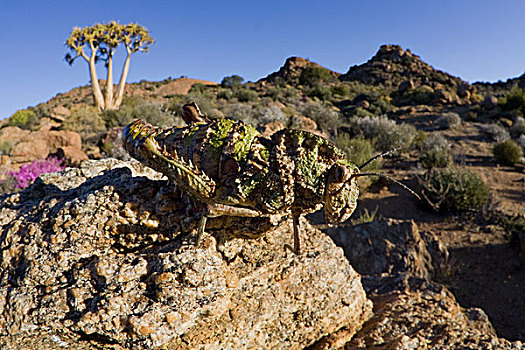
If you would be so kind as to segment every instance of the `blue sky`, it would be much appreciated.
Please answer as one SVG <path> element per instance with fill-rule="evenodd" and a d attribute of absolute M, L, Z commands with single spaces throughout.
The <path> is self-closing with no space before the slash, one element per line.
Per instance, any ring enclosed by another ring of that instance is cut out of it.
<path fill-rule="evenodd" d="M 375 54 L 380 44 L 393 43 L 409 49 L 434 67 L 458 76 L 470 82 L 503 80 L 521 75 L 525 70 L 525 1 L 450 0 L 432 1 L 377 0 L 349 1 L 275 1 L 271 0 L 257 1 L 154 1 L 113 0 L 71 1 L 16 1 L 3 1 L 0 8 L 0 118 L 8 117 L 17 110 L 46 101 L 58 93 L 89 83 L 87 65 L 80 59 L 71 68 L 63 60 L 66 50 L 64 43 L 73 27 L 117 20 L 123 23 L 136 22 L 147 27 L 156 41 L 148 54 L 136 54 L 132 58 L 128 82 L 162 80 L 168 77 L 186 76 L 220 82 L 224 76 L 237 74 L 254 81 L 278 69 L 289 56 L 305 57 L 335 71 L 346 72 L 351 65 L 363 63 Z"/>

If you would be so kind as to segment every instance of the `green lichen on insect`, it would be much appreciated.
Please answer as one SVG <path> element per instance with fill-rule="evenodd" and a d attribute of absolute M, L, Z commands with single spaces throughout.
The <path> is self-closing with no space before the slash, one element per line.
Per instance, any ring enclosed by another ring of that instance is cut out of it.
<path fill-rule="evenodd" d="M 347 160 L 345 154 L 334 145 L 322 137 L 303 131 L 285 129 L 275 133 L 269 138 L 265 138 L 252 127 L 240 121 L 225 119 L 210 121 L 206 116 L 188 117 L 189 125 L 161 130 L 140 120 L 135 121 L 124 128 L 123 133 L 124 146 L 130 155 L 152 168 L 163 173 L 193 198 L 207 205 L 207 210 L 203 217 L 201 232 L 205 225 L 207 217 L 225 216 L 260 217 L 291 213 L 294 219 L 295 250 L 299 251 L 297 219 L 300 215 L 317 210 L 324 205 L 327 222 L 334 223 L 345 221 L 354 211 L 359 193 L 357 179 L 359 168 Z"/>

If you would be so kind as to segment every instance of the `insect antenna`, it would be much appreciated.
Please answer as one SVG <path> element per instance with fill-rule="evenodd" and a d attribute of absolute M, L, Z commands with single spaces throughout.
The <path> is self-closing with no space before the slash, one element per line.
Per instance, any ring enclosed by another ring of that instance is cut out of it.
<path fill-rule="evenodd" d="M 375 160 L 383 157 L 393 153 L 401 149 L 406 148 L 403 146 L 401 147 L 395 148 L 377 155 L 368 160 L 363 164 L 360 166 L 358 166 L 358 169 L 361 170 L 367 166 Z"/>
<path fill-rule="evenodd" d="M 398 181 L 387 175 L 378 173 L 361 173 L 353 175 L 352 174 L 352 178 L 356 177 L 367 176 L 377 176 L 382 177 L 389 180 L 390 181 L 397 184 L 405 189 L 415 197 L 419 200 L 421 200 L 421 197 L 414 191 L 404 184 Z"/>

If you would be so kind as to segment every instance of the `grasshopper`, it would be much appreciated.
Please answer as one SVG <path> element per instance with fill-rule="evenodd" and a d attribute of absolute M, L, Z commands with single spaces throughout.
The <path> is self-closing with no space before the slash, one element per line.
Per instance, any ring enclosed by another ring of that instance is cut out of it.
<path fill-rule="evenodd" d="M 139 119 L 123 128 L 123 145 L 129 154 L 146 165 L 164 174 L 194 199 L 205 204 L 205 211 L 199 222 L 197 244 L 201 241 L 208 218 L 222 216 L 253 217 L 267 217 L 277 214 L 290 213 L 293 220 L 293 247 L 285 246 L 296 254 L 300 254 L 299 217 L 324 207 L 325 217 L 328 224 L 340 223 L 348 219 L 355 210 L 359 193 L 357 178 L 361 176 L 376 175 L 386 177 L 414 193 L 404 185 L 382 174 L 359 172 L 377 158 L 391 152 L 375 156 L 360 167 L 347 160 L 345 153 L 323 137 L 305 131 L 286 129 L 280 130 L 268 138 L 264 137 L 254 128 L 242 122 L 229 119 L 211 120 L 200 112 L 196 104 L 190 103 L 183 106 L 182 115 L 188 125 L 161 129 L 150 125 Z"/>

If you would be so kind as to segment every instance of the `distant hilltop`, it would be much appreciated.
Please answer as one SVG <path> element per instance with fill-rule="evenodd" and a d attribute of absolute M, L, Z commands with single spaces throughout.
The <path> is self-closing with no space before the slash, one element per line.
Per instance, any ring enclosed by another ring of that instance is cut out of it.
<path fill-rule="evenodd" d="M 458 94 L 461 96 L 472 90 L 471 84 L 488 88 L 495 87 L 499 89 L 507 89 L 516 84 L 523 88 L 525 84 L 525 75 L 502 82 L 492 83 L 486 83 L 478 82 L 470 84 L 460 78 L 434 68 L 409 49 L 405 49 L 398 45 L 385 44 L 381 46 L 375 55 L 365 63 L 350 66 L 346 73 L 339 73 L 307 59 L 295 56 L 287 58 L 279 70 L 270 74 L 256 82 L 256 84 L 277 84 L 281 82 L 292 85 L 300 85 L 300 75 L 305 69 L 323 71 L 326 75 L 343 82 L 355 81 L 368 85 L 383 85 L 388 87 L 405 89 L 421 86 L 430 86 L 435 89 L 458 90 Z M 152 82 L 143 80 L 137 83 L 130 83 L 126 85 L 125 96 L 139 96 L 148 99 L 157 100 L 176 95 L 186 95 L 195 84 L 210 86 L 218 85 L 217 83 L 205 80 L 182 77 L 177 79 L 168 78 L 162 81 Z M 70 103 L 82 103 L 92 93 L 89 86 L 75 88 L 68 92 L 59 94 L 46 103 L 54 106 L 61 105 L 60 101 L 67 97 Z"/>

